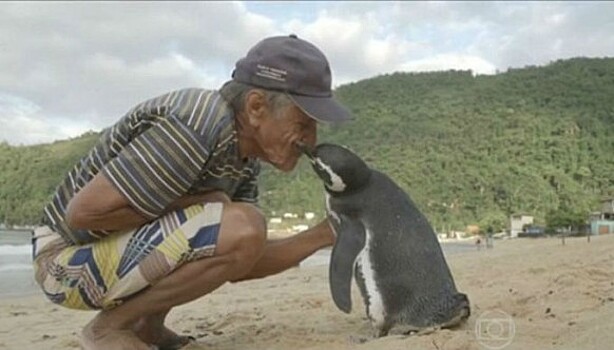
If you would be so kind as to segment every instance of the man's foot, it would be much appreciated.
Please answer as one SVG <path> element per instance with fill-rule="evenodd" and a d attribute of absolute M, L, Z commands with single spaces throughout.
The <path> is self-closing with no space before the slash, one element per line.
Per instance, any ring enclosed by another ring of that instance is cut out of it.
<path fill-rule="evenodd" d="M 141 318 L 135 325 L 133 329 L 136 335 L 144 342 L 155 345 L 157 346 L 159 350 L 176 350 L 180 349 L 195 339 L 189 336 L 181 336 L 164 326 L 156 322 L 147 322 L 146 318 Z"/>
<path fill-rule="evenodd" d="M 85 326 L 81 333 L 81 337 L 80 341 L 82 349 L 87 350 L 106 350 L 110 349 L 119 350 L 151 350 L 150 346 L 142 341 L 135 333 L 130 330 L 122 329 L 115 329 L 106 327 L 95 317 L 92 321 Z"/>
<path fill-rule="evenodd" d="M 189 344 L 191 342 L 195 340 L 195 338 L 190 336 L 181 336 L 177 334 L 168 328 L 164 327 L 157 341 L 151 343 L 157 345 L 158 350 L 178 350 Z"/>

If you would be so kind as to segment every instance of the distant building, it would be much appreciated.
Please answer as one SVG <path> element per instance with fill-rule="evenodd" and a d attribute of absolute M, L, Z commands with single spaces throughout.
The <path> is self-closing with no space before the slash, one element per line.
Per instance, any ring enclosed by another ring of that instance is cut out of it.
<path fill-rule="evenodd" d="M 310 227 L 307 225 L 301 224 L 299 225 L 294 225 L 292 226 L 292 230 L 295 232 L 299 232 L 307 230 Z"/>
<path fill-rule="evenodd" d="M 591 235 L 600 235 L 605 234 L 614 233 L 614 220 L 592 220 L 590 224 L 591 230 Z"/>
<path fill-rule="evenodd" d="M 614 233 L 614 197 L 607 197 L 602 199 L 601 204 L 601 211 L 592 213 L 590 219 L 591 235 L 599 235 L 603 234 Z"/>
<path fill-rule="evenodd" d="M 607 197 L 602 199 L 601 212 L 603 216 L 602 219 L 605 220 L 614 220 L 614 197 Z"/>
<path fill-rule="evenodd" d="M 534 217 L 529 215 L 522 214 L 510 215 L 510 237 L 514 238 L 518 237 L 518 233 L 522 232 L 525 225 L 531 225 L 534 221 Z"/>
<path fill-rule="evenodd" d="M 281 224 L 282 222 L 282 218 L 278 217 L 274 217 L 269 220 L 269 222 L 272 224 Z"/>

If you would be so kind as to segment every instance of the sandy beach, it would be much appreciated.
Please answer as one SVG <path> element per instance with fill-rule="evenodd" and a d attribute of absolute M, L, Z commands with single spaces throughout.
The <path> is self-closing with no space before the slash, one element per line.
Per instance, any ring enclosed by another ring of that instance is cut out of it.
<path fill-rule="evenodd" d="M 459 289 L 470 297 L 473 313 L 466 324 L 455 330 L 442 330 L 426 335 L 402 336 L 396 335 L 360 342 L 362 337 L 372 334 L 357 287 L 353 292 L 354 310 L 348 315 L 336 309 L 329 294 L 327 266 L 315 266 L 296 268 L 279 275 L 260 280 L 225 285 L 208 296 L 175 309 L 169 317 L 169 326 L 178 332 L 195 336 L 198 340 L 184 349 L 376 349 L 380 350 L 415 349 L 612 349 L 614 342 L 614 235 L 592 237 L 590 244 L 585 238 L 568 238 L 564 247 L 559 239 L 521 239 L 495 242 L 494 249 L 452 254 L 447 257 Z M 77 334 L 94 313 L 67 310 L 54 305 L 39 295 L 0 299 L 0 349 L 79 349 Z"/>

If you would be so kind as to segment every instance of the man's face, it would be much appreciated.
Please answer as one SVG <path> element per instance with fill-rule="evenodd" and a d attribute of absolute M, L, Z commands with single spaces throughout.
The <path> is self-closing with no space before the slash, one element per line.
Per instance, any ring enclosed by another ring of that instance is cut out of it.
<path fill-rule="evenodd" d="M 315 147 L 317 135 L 317 125 L 316 121 L 308 116 L 299 108 L 293 103 L 279 109 L 276 116 L 272 113 L 267 113 L 260 126 L 259 141 L 260 147 L 264 153 L 264 160 L 270 163 L 281 171 L 288 172 L 294 169 L 301 155 L 300 151 L 295 144 L 300 141 L 311 147 Z"/>

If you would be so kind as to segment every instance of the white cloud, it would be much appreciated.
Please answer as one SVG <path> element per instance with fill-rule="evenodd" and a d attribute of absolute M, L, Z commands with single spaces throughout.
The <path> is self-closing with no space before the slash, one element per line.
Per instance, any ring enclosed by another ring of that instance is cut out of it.
<path fill-rule="evenodd" d="M 82 134 L 87 131 L 94 128 L 86 122 L 81 122 L 69 121 L 56 118 L 43 118 L 41 114 L 41 107 L 25 99 L 18 97 L 4 94 L 0 94 L 0 130 L 0 139 L 14 145 L 51 142 L 57 140 L 65 139 L 73 136 Z"/>
<path fill-rule="evenodd" d="M 401 70 L 420 71 L 429 70 L 470 69 L 479 74 L 528 65 L 541 65 L 557 59 L 578 56 L 614 56 L 614 23 L 611 19 L 614 3 L 608 2 L 319 2 L 311 3 L 175 2 L 76 2 L 50 3 L 9 2 L 0 4 L 0 118 L 0 140 L 28 143 L 67 137 L 91 128 L 98 130 L 113 123 L 136 103 L 173 89 L 191 86 L 215 88 L 229 78 L 235 62 L 253 45 L 266 36 L 295 33 L 319 46 L 330 60 L 335 85 Z"/>
<path fill-rule="evenodd" d="M 322 11 L 313 22 L 305 23 L 299 20 L 290 21 L 284 25 L 285 31 L 294 33 L 307 40 L 312 42 L 322 50 L 329 59 L 334 76 L 333 84 L 337 85 L 361 79 L 388 72 L 395 69 L 403 60 L 407 53 L 412 48 L 412 44 L 405 40 L 392 35 L 379 39 L 378 24 L 370 15 L 356 16 L 350 16 L 346 18 L 333 17 L 326 11 Z"/>
<path fill-rule="evenodd" d="M 400 66 L 400 71 L 438 71 L 454 69 L 455 70 L 470 70 L 475 74 L 492 74 L 496 73 L 496 66 L 480 57 L 475 56 L 450 53 L 452 54 L 443 54 L 437 55 L 423 59 L 408 61 Z"/>
<path fill-rule="evenodd" d="M 106 127 L 121 117 L 132 105 L 170 90 L 191 86 L 216 88 L 229 78 L 235 61 L 260 39 L 275 32 L 273 20 L 247 11 L 242 3 L 233 2 L 213 3 L 155 3 L 140 2 L 78 3 L 9 3 L 0 5 L 0 47 L 11 47 L 0 55 L 0 92 L 26 98 L 40 107 L 41 111 L 31 118 L 51 120 L 55 116 L 61 116 L 76 127 L 65 129 L 48 129 L 62 136 L 69 130 L 80 131 L 79 125 L 92 125 L 96 130 Z"/>

